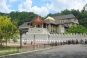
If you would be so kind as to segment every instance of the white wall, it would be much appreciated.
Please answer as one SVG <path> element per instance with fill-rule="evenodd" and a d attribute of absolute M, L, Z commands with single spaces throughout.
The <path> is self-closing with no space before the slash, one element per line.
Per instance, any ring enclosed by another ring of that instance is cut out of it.
<path fill-rule="evenodd" d="M 48 28 L 48 30 L 51 34 L 51 25 L 49 23 Z"/>
<path fill-rule="evenodd" d="M 60 33 L 64 33 L 65 31 L 65 29 L 63 25 L 59 25 L 58 29 L 59 27 L 58 32 Z"/>
<path fill-rule="evenodd" d="M 26 42 L 30 42 L 35 40 L 35 42 L 42 43 L 48 43 L 48 41 L 52 42 L 53 41 L 60 41 L 73 40 L 71 39 L 75 40 L 78 39 L 79 40 L 83 39 L 83 40 L 87 39 L 87 34 L 24 34 L 22 37 L 23 41 L 26 40 L 28 41 Z M 49 35 L 49 36 L 48 37 L 48 35 Z"/>
<path fill-rule="evenodd" d="M 29 28 L 28 32 L 26 33 L 33 34 L 49 34 L 48 30 L 45 28 Z"/>

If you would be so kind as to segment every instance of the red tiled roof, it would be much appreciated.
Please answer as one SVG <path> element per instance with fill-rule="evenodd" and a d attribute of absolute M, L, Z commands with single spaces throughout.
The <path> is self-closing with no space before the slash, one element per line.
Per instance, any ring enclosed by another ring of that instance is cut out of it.
<path fill-rule="evenodd" d="M 35 19 L 28 23 L 45 23 L 38 15 Z"/>

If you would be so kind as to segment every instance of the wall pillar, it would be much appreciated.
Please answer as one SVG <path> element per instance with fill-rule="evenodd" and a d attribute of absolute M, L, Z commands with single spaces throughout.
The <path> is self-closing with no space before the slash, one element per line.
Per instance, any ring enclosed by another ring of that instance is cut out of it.
<path fill-rule="evenodd" d="M 36 27 L 36 22 L 35 24 L 35 29 Z"/>
<path fill-rule="evenodd" d="M 51 34 L 51 25 L 49 23 L 48 28 L 48 29 Z"/>
<path fill-rule="evenodd" d="M 42 27 L 43 29 L 43 25 L 42 23 Z"/>
<path fill-rule="evenodd" d="M 47 25 L 46 23 L 46 27 L 47 29 Z"/>
<path fill-rule="evenodd" d="M 54 34 L 54 26 L 52 26 L 52 31 Z"/>
<path fill-rule="evenodd" d="M 52 31 L 52 24 L 51 26 L 51 33 Z"/>

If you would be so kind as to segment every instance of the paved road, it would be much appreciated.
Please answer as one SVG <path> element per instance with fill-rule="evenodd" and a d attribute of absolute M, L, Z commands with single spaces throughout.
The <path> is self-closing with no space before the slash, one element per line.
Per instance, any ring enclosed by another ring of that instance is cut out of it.
<path fill-rule="evenodd" d="M 58 47 L 45 50 L 39 51 L 28 53 L 21 54 L 9 56 L 5 57 L 0 57 L 3 58 L 87 58 L 87 45 L 63 45 L 65 46 L 60 46 Z"/>

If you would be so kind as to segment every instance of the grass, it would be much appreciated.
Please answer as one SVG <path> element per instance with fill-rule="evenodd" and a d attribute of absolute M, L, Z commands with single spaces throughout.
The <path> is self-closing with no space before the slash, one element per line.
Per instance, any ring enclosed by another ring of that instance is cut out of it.
<path fill-rule="evenodd" d="M 17 53 L 17 51 L 18 47 L 10 46 L 4 46 L 0 45 L 0 52 L 1 50 L 0 56 L 4 56 L 5 54 L 5 56 L 11 54 Z"/>
<path fill-rule="evenodd" d="M 18 52 L 15 51 L 10 52 L 0 53 L 0 56 L 5 56 L 10 54 L 14 54 Z"/>
<path fill-rule="evenodd" d="M 4 46 L 0 45 L 0 51 L 4 50 L 8 50 L 17 49 L 17 47 L 11 46 Z"/>

